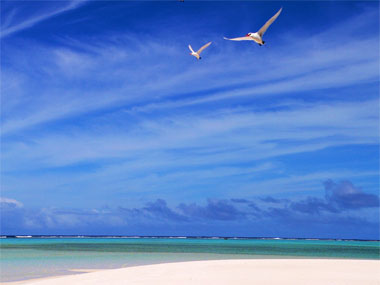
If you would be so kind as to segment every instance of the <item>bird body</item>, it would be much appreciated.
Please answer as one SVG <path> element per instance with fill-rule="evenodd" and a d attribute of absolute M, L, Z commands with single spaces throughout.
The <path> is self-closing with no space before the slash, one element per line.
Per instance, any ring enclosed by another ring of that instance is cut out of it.
<path fill-rule="evenodd" d="M 243 41 L 245 40 L 254 41 L 260 45 L 262 45 L 266 42 L 263 41 L 261 36 L 257 33 L 248 33 L 247 35 L 243 37 L 233 38 L 228 38 L 224 37 L 224 39 L 228 40 L 237 41 Z"/>
<path fill-rule="evenodd" d="M 260 46 L 265 44 L 265 42 L 262 38 L 264 34 L 268 28 L 277 18 L 280 14 L 282 10 L 282 8 L 280 8 L 280 10 L 265 23 L 260 29 L 260 30 L 255 33 L 249 33 L 245 36 L 244 37 L 232 38 L 228 38 L 224 37 L 224 39 L 228 40 L 237 41 L 249 40 L 254 41 L 260 45 Z"/>
<path fill-rule="evenodd" d="M 199 60 L 201 59 L 200 53 L 209 46 L 212 42 L 208 42 L 208 43 L 204 45 L 203 45 L 196 53 L 193 49 L 190 44 L 188 46 L 191 52 L 190 55 L 194 56 L 195 57 Z"/>

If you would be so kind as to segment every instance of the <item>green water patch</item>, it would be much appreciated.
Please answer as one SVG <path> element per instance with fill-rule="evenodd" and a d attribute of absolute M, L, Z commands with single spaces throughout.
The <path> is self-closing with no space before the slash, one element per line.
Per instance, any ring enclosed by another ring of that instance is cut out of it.
<path fill-rule="evenodd" d="M 2 242 L 0 246 L 0 250 L 30 250 L 64 252 L 80 252 L 121 253 L 200 253 L 263 256 L 267 255 L 274 256 L 283 257 L 290 256 L 324 258 L 344 258 L 367 259 L 380 259 L 380 242 L 338 241 L 317 241 L 295 240 L 224 240 L 220 239 L 216 240 L 206 239 L 30 239 L 18 241 Z"/>

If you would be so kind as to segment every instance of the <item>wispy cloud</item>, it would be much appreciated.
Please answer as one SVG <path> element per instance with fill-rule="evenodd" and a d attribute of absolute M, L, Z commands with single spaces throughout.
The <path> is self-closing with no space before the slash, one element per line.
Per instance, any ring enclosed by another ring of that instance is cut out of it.
<path fill-rule="evenodd" d="M 3 68 L 3 77 L 11 82 L 15 79 L 15 73 L 11 73 L 13 68 L 18 69 L 28 61 L 35 74 L 42 73 L 45 87 L 33 101 L 33 105 L 20 114 L 16 111 L 23 102 L 14 102 L 28 95 L 22 93 L 22 97 L 6 96 L 15 93 L 5 86 L 4 97 L 11 109 L 5 108 L 5 120 L 2 130 L 4 134 L 40 124 L 101 110 L 107 110 L 120 106 L 127 110 L 150 112 L 159 109 L 171 109 L 226 100 L 235 101 L 242 97 L 256 98 L 281 95 L 349 86 L 377 81 L 379 58 L 374 46 L 378 46 L 378 37 L 366 37 L 359 41 L 351 42 L 352 34 L 348 30 L 338 40 L 319 43 L 317 47 L 314 38 L 299 39 L 296 45 L 290 42 L 284 41 L 281 48 L 274 48 L 270 54 L 265 53 L 261 58 L 255 58 L 255 65 L 246 65 L 246 58 L 252 57 L 251 51 L 244 51 L 239 58 L 231 55 L 237 52 L 233 46 L 220 47 L 202 66 L 191 65 L 179 44 L 165 43 L 157 39 L 151 39 L 141 42 L 126 35 L 121 35 L 116 41 L 111 38 L 88 45 L 65 39 L 66 48 L 47 48 L 39 46 L 33 48 L 33 57 L 14 51 L 9 51 L 12 61 L 12 68 Z M 83 91 L 79 82 L 96 82 L 97 88 L 87 88 Z M 365 23 L 372 24 L 368 19 L 376 20 L 372 12 Z M 24 89 L 30 87 L 31 82 L 24 81 Z M 143 84 L 138 83 L 139 78 L 147 78 Z M 282 50 L 294 50 L 295 52 L 286 54 Z M 12 112 L 12 117 L 8 117 L 8 112 Z M 202 79 L 208 77 L 207 82 Z"/>
<path fill-rule="evenodd" d="M 9 5 L 6 1 L 2 3 L 2 13 L 1 34 L 0 38 L 4 38 L 10 35 L 34 26 L 35 25 L 43 21 L 67 11 L 77 8 L 82 5 L 86 1 L 76 0 L 70 1 L 57 1 L 53 3 L 47 1 L 42 5 L 36 2 L 34 3 L 32 2 L 19 4 L 18 7 L 14 7 L 14 5 Z"/>
<path fill-rule="evenodd" d="M 157 161 L 159 165 L 168 164 L 172 155 L 177 164 L 181 162 L 181 156 L 176 156 L 175 152 L 171 155 L 170 150 L 181 149 L 187 164 L 214 164 L 222 161 L 237 162 L 256 160 L 288 154 L 321 149 L 331 146 L 354 144 L 374 144 L 378 143 L 378 137 L 373 131 L 378 126 L 377 111 L 378 100 L 371 100 L 358 103 L 315 104 L 307 108 L 295 108 L 291 110 L 260 112 L 244 112 L 234 113 L 217 116 L 212 115 L 199 117 L 196 115 L 174 116 L 138 121 L 125 129 L 116 133 L 108 131 L 109 125 L 99 126 L 95 129 L 72 131 L 64 135 L 56 134 L 51 134 L 37 138 L 27 142 L 12 144 L 5 148 L 4 159 L 11 158 L 15 160 L 27 158 L 31 161 L 39 160 L 45 166 L 59 166 L 100 159 L 123 157 L 129 159 L 138 158 L 138 153 L 142 152 L 154 154 L 158 152 L 167 157 L 163 162 Z M 185 149 L 189 149 L 190 159 L 186 153 Z M 120 122 L 128 119 L 121 116 Z M 58 140 L 61 144 L 54 144 Z"/>

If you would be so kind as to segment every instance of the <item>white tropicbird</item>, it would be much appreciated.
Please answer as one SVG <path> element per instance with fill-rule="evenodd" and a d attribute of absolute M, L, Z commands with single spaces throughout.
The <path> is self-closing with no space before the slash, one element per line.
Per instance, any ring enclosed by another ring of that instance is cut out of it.
<path fill-rule="evenodd" d="M 265 44 L 265 42 L 262 38 L 264 34 L 268 28 L 277 18 L 280 14 L 282 10 L 282 8 L 280 8 L 280 10 L 263 25 L 260 29 L 260 30 L 255 33 L 249 33 L 244 37 L 232 38 L 228 38 L 224 37 L 224 39 L 229 40 L 237 41 L 250 40 L 254 41 L 260 45 L 261 46 Z"/>
<path fill-rule="evenodd" d="M 191 52 L 190 55 L 194 56 L 195 57 L 199 60 L 201 59 L 200 54 L 203 50 L 207 48 L 212 42 L 208 42 L 208 43 L 204 45 L 196 52 L 193 50 L 190 44 L 188 46 Z"/>

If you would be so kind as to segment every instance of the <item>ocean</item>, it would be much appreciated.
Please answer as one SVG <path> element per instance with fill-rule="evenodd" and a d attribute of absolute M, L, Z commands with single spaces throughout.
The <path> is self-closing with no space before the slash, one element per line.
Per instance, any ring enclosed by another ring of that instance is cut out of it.
<path fill-rule="evenodd" d="M 102 269 L 115 268 L 138 265 L 185 261 L 223 259 L 281 258 L 315 258 L 380 259 L 380 241 L 319 240 L 291 239 L 202 238 L 185 238 L 131 237 L 125 238 L 113 237 L 92 238 L 86 237 L 52 237 L 36 238 L 0 238 L 0 282 L 6 282 L 60 275 L 73 274 L 72 269 Z"/>

